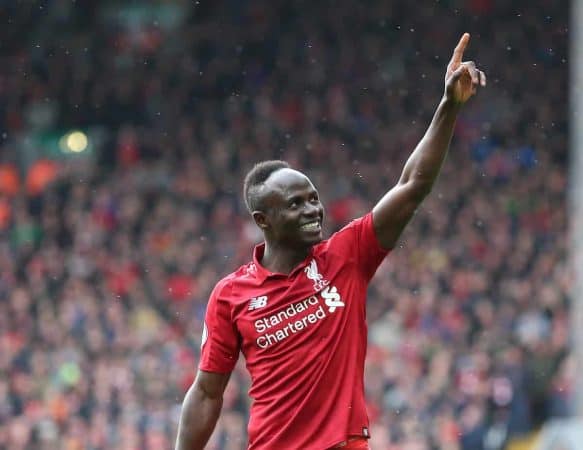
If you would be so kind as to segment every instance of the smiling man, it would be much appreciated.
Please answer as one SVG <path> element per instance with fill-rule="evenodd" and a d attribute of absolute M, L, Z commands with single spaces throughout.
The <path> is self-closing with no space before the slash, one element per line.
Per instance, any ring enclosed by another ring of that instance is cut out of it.
<path fill-rule="evenodd" d="M 367 332 L 365 304 L 367 287 L 378 266 L 393 247 L 418 206 L 431 190 L 447 152 L 459 109 L 486 81 L 484 73 L 476 69 L 474 62 L 461 62 L 470 35 L 464 34 L 455 49 L 446 71 L 444 95 L 426 133 L 407 161 L 397 184 L 385 194 L 370 213 L 352 222 L 325 241 L 322 234 L 324 210 L 315 187 L 307 176 L 282 161 L 266 161 L 258 164 L 246 175 L 244 187 L 245 202 L 254 220 L 264 233 L 264 242 L 255 248 L 252 261 L 220 281 L 211 294 L 206 313 L 199 372 L 184 401 L 176 446 L 177 450 L 202 450 L 210 437 L 220 413 L 223 393 L 240 352 L 244 354 L 252 382 L 249 394 L 253 399 L 248 429 L 250 449 L 283 450 L 368 449 L 369 428 L 364 395 L 364 366 L 367 344 Z"/>

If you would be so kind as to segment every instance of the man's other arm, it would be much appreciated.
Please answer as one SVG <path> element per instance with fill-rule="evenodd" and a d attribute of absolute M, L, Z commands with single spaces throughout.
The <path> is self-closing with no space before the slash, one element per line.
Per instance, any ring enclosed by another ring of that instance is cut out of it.
<path fill-rule="evenodd" d="M 223 395 L 231 373 L 224 374 L 199 371 L 194 382 L 188 391 L 183 402 L 175 450 L 202 450 L 208 441 L 214 429 L 222 407 Z"/>
<path fill-rule="evenodd" d="M 463 53 L 469 41 L 469 33 L 462 36 L 447 67 L 445 79 L 445 93 L 437 108 L 429 128 L 407 161 L 397 184 L 385 194 L 373 209 L 373 223 L 379 243 L 386 249 L 393 249 L 404 228 L 422 201 L 429 193 L 439 173 L 449 147 L 459 109 L 476 92 L 478 85 L 485 86 L 486 80 L 484 73 L 478 70 L 473 62 L 462 62 Z"/>

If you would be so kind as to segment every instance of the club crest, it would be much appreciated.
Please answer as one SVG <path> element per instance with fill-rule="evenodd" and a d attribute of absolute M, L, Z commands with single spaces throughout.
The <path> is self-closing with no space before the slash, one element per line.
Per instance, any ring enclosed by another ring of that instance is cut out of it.
<path fill-rule="evenodd" d="M 314 284 L 314 290 L 319 291 L 329 284 L 328 280 L 324 279 L 323 275 L 319 273 L 318 267 L 315 259 L 312 259 L 310 263 L 304 270 L 308 279 L 312 280 Z"/>

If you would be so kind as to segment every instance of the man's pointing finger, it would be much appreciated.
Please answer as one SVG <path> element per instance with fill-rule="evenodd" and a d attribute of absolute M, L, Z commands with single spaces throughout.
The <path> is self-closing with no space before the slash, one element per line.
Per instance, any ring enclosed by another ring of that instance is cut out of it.
<path fill-rule="evenodd" d="M 451 59 L 450 64 L 456 65 L 461 64 L 464 52 L 467 45 L 469 41 L 470 37 L 469 33 L 464 33 L 461 38 L 459 42 L 455 48 Z"/>

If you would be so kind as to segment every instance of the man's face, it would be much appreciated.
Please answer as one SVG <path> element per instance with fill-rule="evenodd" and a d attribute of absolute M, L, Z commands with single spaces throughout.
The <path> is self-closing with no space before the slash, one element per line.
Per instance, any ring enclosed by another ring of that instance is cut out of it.
<path fill-rule="evenodd" d="M 266 180 L 263 201 L 265 212 L 256 217 L 257 223 L 271 239 L 286 246 L 309 247 L 321 241 L 323 237 L 322 232 L 322 225 L 324 214 L 324 210 L 319 198 L 318 193 L 311 182 L 303 173 L 290 169 L 282 169 L 275 172 Z"/>

